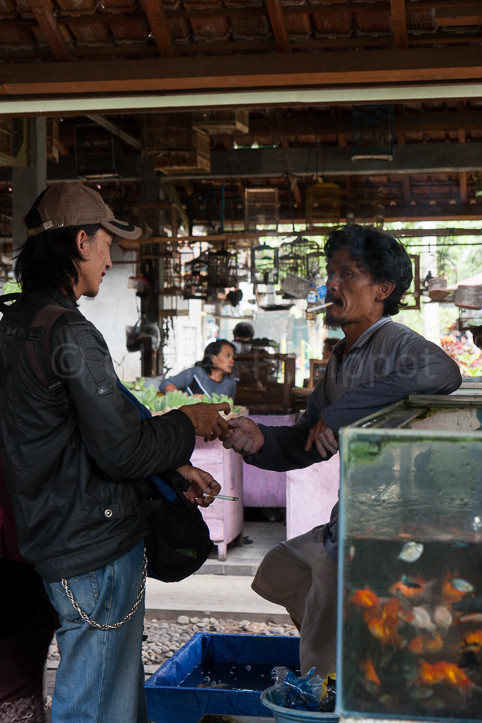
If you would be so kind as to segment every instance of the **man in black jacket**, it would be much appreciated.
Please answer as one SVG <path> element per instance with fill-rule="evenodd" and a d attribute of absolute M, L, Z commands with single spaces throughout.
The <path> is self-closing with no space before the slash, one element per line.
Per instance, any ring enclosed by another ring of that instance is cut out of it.
<path fill-rule="evenodd" d="M 117 219 L 98 193 L 81 184 L 59 183 L 47 189 L 36 200 L 26 217 L 27 239 L 16 261 L 15 271 L 22 288 L 21 296 L 4 315 L 0 325 L 0 443 L 9 492 L 15 514 L 20 552 L 42 576 L 48 595 L 61 620 L 57 635 L 61 657 L 53 699 L 52 720 L 56 723 L 99 721 L 106 723 L 143 723 L 147 720 L 141 652 L 145 585 L 144 541 L 148 528 L 142 506 L 152 493 L 149 476 L 175 469 L 188 481 L 187 498 L 204 506 L 203 493 L 216 494 L 221 487 L 209 474 L 188 465 L 197 434 L 213 439 L 228 427 L 218 412 L 229 411 L 229 406 L 198 403 L 156 418 L 142 419 L 119 389 L 112 361 L 101 333 L 76 310 L 80 296 L 96 297 L 105 274 L 111 267 L 110 248 L 116 238 L 138 239 L 141 229 Z M 40 382 L 28 354 L 43 335 L 30 327 L 38 311 L 49 304 L 65 309 L 54 323 L 49 335 L 52 364 L 61 383 L 47 386 Z"/>

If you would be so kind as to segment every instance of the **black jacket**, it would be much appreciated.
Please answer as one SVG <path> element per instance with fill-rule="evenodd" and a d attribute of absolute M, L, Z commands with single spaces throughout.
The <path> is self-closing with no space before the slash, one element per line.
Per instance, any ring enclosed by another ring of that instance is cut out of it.
<path fill-rule="evenodd" d="M 50 582 L 98 568 L 126 553 L 144 538 L 148 529 L 143 512 L 143 502 L 150 497 L 150 475 L 187 463 L 195 445 L 194 428 L 187 416 L 176 410 L 165 415 L 143 420 L 118 388 L 111 358 L 102 335 L 79 312 L 62 315 L 55 323 L 50 334 L 51 350 L 64 385 L 58 398 L 37 380 L 26 354 L 26 341 L 21 337 L 40 307 L 54 303 L 75 310 L 74 303 L 56 291 L 47 295 L 33 294 L 13 305 L 0 321 L 0 443 L 9 491 L 15 513 L 20 551 L 36 568 L 45 580 Z"/>

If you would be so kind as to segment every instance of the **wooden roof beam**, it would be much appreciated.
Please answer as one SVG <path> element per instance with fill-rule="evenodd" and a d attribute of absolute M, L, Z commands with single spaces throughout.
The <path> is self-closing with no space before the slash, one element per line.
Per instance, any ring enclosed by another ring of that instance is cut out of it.
<path fill-rule="evenodd" d="M 466 81 L 482 80 L 482 56 L 479 46 L 468 46 L 463 53 L 458 49 L 412 48 L 392 51 L 368 50 L 362 54 L 346 52 L 319 54 L 283 54 L 242 56 L 119 60 L 102 63 L 91 61 L 71 63 L 22 63 L 2 65 L 0 72 L 3 93 L 11 95 L 53 95 L 61 93 L 67 96 L 88 93 L 107 93 L 178 92 L 190 90 L 208 93 L 218 90 L 285 89 L 348 87 L 369 87 L 413 83 L 440 83 L 448 81 L 462 85 Z"/>
<path fill-rule="evenodd" d="M 27 3 L 50 48 L 55 59 L 60 62 L 70 60 L 70 51 L 60 28 L 57 23 L 48 0 L 27 0 Z"/>
<path fill-rule="evenodd" d="M 408 38 L 406 16 L 405 0 L 390 0 L 392 23 L 395 47 L 398 49 L 408 47 Z"/>
<path fill-rule="evenodd" d="M 477 26 L 481 24 L 481 6 L 463 7 L 458 6 L 453 8 L 435 8 L 435 23 L 437 27 L 445 27 L 468 26 L 474 25 Z"/>
<path fill-rule="evenodd" d="M 162 57 L 169 58 L 173 58 L 176 54 L 173 48 L 168 18 L 163 4 L 163 0 L 142 0 L 142 4 L 151 29 L 152 36 L 154 39 Z"/>
<path fill-rule="evenodd" d="M 280 0 L 265 0 L 266 7 L 274 37 L 276 42 L 277 50 L 281 53 L 291 53 L 292 51 L 283 12 L 283 8 L 281 5 Z"/>

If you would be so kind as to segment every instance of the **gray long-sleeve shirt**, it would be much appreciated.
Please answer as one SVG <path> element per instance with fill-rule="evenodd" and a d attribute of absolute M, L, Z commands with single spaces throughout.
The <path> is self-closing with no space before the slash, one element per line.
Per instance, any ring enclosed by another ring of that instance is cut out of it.
<path fill-rule="evenodd" d="M 334 348 L 323 378 L 310 395 L 306 411 L 295 425 L 272 427 L 259 425 L 266 441 L 258 453 L 246 458 L 246 462 L 261 468 L 280 471 L 306 467 L 329 457 L 322 458 L 314 448 L 309 452 L 304 451 L 307 434 L 322 414 L 327 425 L 336 433 L 342 428 L 414 393 L 433 394 L 448 394 L 456 390 L 461 384 L 461 375 L 457 364 L 440 348 L 405 326 L 394 322 L 389 316 L 384 316 L 359 336 L 348 352 L 344 354 L 345 343 L 342 339 Z M 336 559 L 338 510 L 338 503 L 332 511 L 330 522 L 326 527 L 325 545 L 330 555 Z"/>

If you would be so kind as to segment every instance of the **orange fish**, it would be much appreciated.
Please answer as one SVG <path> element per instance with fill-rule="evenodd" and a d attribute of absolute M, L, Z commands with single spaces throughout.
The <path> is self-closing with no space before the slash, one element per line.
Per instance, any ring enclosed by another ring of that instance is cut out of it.
<path fill-rule="evenodd" d="M 457 587 L 453 584 L 454 580 L 448 572 L 443 583 L 442 594 L 442 601 L 447 605 L 458 602 L 469 592 L 469 589 L 465 589 L 460 586 Z"/>
<path fill-rule="evenodd" d="M 423 685 L 433 685 L 442 682 L 442 681 L 453 687 L 465 689 L 473 684 L 464 671 L 455 664 L 444 661 L 439 661 L 433 664 L 427 662 L 423 660 L 420 663 L 420 670 L 414 682 Z"/>
<path fill-rule="evenodd" d="M 369 683 L 373 684 L 378 687 L 381 687 L 381 683 L 373 664 L 371 660 L 368 658 L 360 663 L 360 664 L 365 676 L 365 680 Z"/>
<path fill-rule="evenodd" d="M 354 594 L 352 595 L 351 600 L 352 603 L 361 608 L 370 608 L 375 606 L 379 606 L 380 602 L 378 596 L 371 590 L 366 586 L 365 588 L 356 590 Z"/>
<path fill-rule="evenodd" d="M 433 685 L 441 682 L 444 678 L 444 673 L 437 664 L 431 664 L 426 661 L 422 660 L 420 662 L 420 669 L 414 681 L 416 683 L 423 685 Z"/>
<path fill-rule="evenodd" d="M 402 645 L 402 639 L 400 634 L 397 629 L 397 625 L 390 620 L 384 619 L 380 617 L 373 617 L 368 623 L 368 627 L 371 634 L 376 638 L 384 645 L 388 643 L 392 644 L 394 648 L 401 649 Z"/>
<path fill-rule="evenodd" d="M 423 634 L 419 634 L 410 641 L 407 648 L 416 655 L 420 655 L 426 653 L 432 653 L 440 651 L 443 646 L 443 640 L 441 634 L 437 632 L 432 636 Z"/>
<path fill-rule="evenodd" d="M 423 595 L 427 583 L 419 576 L 411 578 L 402 574 L 402 578 L 389 588 L 390 594 L 394 595 L 401 594 L 406 598 L 411 599 L 415 599 Z"/>
<path fill-rule="evenodd" d="M 475 652 L 479 652 L 482 647 L 482 630 L 479 630 L 472 633 L 467 634 L 464 638 L 463 642 L 460 648 L 461 653 L 465 650 L 471 649 Z"/>

